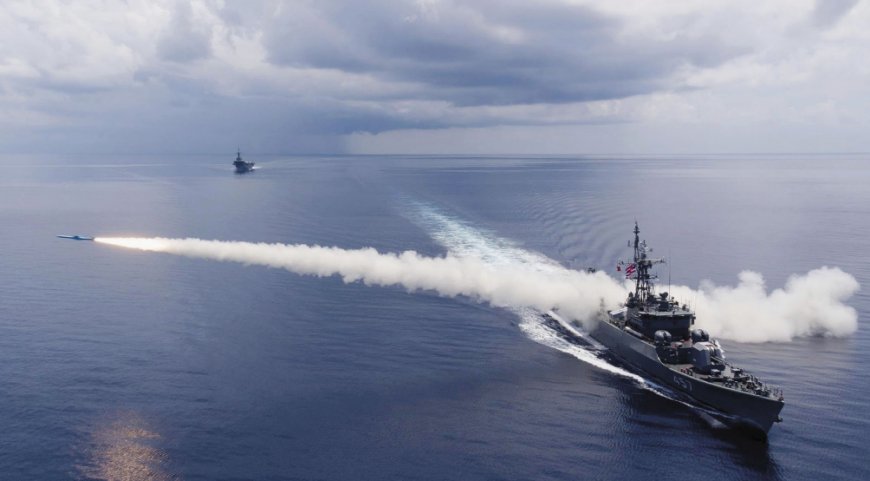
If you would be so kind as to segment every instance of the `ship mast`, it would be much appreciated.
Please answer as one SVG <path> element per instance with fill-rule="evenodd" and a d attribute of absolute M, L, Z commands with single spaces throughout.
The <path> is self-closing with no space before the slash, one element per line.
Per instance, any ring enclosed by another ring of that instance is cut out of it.
<path fill-rule="evenodd" d="M 665 262 L 661 259 L 649 259 L 647 256 L 647 249 L 646 242 L 639 239 L 639 228 L 636 221 L 634 231 L 634 262 L 636 270 L 635 277 L 636 284 L 634 296 L 636 300 L 641 306 L 645 304 L 652 293 L 653 286 L 651 282 L 652 277 L 649 272 L 650 268 L 655 264 Z"/>

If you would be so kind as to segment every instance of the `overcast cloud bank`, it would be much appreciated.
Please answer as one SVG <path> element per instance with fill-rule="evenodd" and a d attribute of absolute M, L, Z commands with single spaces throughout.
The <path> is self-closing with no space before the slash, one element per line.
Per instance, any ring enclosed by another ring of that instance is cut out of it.
<path fill-rule="evenodd" d="M 472 145 L 483 151 L 737 151 L 756 150 L 853 151 L 870 149 L 867 138 L 870 68 L 861 61 L 870 44 L 870 4 L 853 0 L 805 1 L 624 1 L 620 2 L 488 0 L 461 2 L 444 0 L 349 2 L 333 1 L 190 1 L 68 2 L 48 0 L 37 4 L 17 0 L 0 4 L 0 103 L 7 113 L 0 138 L 6 151 L 223 151 L 239 144 L 258 151 L 445 152 L 445 138 L 470 138 L 453 146 Z"/>

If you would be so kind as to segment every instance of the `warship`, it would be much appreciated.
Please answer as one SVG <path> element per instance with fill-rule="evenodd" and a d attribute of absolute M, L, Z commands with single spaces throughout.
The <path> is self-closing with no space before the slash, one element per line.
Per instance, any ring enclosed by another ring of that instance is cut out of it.
<path fill-rule="evenodd" d="M 726 361 L 720 343 L 702 329 L 694 328 L 696 314 L 685 304 L 681 304 L 666 292 L 656 293 L 651 268 L 665 260 L 650 258 L 646 242 L 639 239 L 639 228 L 635 222 L 633 243 L 634 261 L 625 265 L 626 278 L 634 280 L 634 288 L 621 308 L 607 312 L 589 334 L 619 360 L 645 373 L 684 396 L 700 407 L 710 409 L 731 426 L 749 432 L 753 438 L 764 439 L 774 423 L 781 421 L 779 414 L 785 403 L 780 389 L 767 385 L 749 372 Z M 547 315 L 549 321 L 558 320 L 564 327 L 564 321 L 552 312 Z"/>
<path fill-rule="evenodd" d="M 248 162 L 243 160 L 240 153 L 240 148 L 237 152 L 237 156 L 233 164 L 235 168 L 235 172 L 238 174 L 241 174 L 253 171 L 255 163 L 253 162 Z"/>

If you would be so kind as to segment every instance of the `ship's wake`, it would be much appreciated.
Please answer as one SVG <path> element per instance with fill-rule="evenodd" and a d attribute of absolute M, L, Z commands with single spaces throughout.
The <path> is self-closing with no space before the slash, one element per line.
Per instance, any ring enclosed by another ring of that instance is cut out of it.
<path fill-rule="evenodd" d="M 476 228 L 439 212 L 432 207 L 419 203 L 411 203 L 414 212 L 409 216 L 434 239 L 453 255 L 465 258 L 476 258 L 497 266 L 522 266 L 526 269 L 544 273 L 554 273 L 564 268 L 555 261 L 541 254 L 524 249 L 512 242 Z M 574 357 L 579 360 L 608 372 L 631 380 L 642 386 L 668 397 L 667 389 L 635 373 L 613 364 L 601 355 L 607 349 L 589 337 L 580 326 L 571 325 L 567 320 L 558 318 L 561 322 L 546 315 L 547 311 L 526 307 L 509 307 L 510 311 L 516 314 L 520 320 L 519 327 L 531 340 Z"/>
<path fill-rule="evenodd" d="M 557 321 L 550 320 L 541 312 L 530 309 L 517 309 L 513 311 L 520 317 L 519 327 L 528 338 L 538 343 L 569 355 L 581 361 L 608 372 L 631 380 L 644 387 L 655 385 L 651 381 L 639 375 L 609 362 L 603 356 L 606 348 L 597 346 L 584 338 L 579 337 L 559 326 L 552 324 Z"/>

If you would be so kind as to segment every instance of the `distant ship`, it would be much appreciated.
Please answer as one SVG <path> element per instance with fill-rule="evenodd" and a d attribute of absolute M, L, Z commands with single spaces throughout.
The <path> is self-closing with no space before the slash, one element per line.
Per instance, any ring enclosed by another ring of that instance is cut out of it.
<path fill-rule="evenodd" d="M 784 399 L 781 391 L 764 383 L 750 373 L 726 362 L 718 340 L 712 340 L 703 329 L 691 329 L 697 317 L 685 304 L 681 305 L 666 292 L 655 294 L 650 268 L 665 260 L 649 258 L 646 241 L 639 241 L 639 228 L 635 222 L 634 233 L 634 261 L 625 266 L 626 277 L 635 280 L 634 292 L 630 292 L 624 307 L 609 312 L 589 335 L 605 346 L 615 357 L 640 370 L 695 401 L 702 407 L 712 408 L 715 413 L 723 415 L 727 423 L 735 427 L 747 429 L 753 437 L 765 439 L 774 422 L 782 421 L 779 415 L 784 406 Z M 545 316 L 550 321 L 566 322 L 552 312 Z"/>
<path fill-rule="evenodd" d="M 237 156 L 233 164 L 235 168 L 235 172 L 238 174 L 248 173 L 254 170 L 255 162 L 248 162 L 243 160 L 240 153 L 240 148 L 237 153 Z"/>

